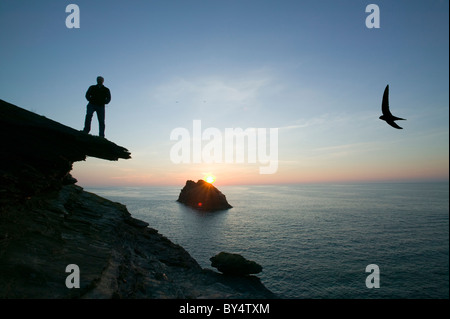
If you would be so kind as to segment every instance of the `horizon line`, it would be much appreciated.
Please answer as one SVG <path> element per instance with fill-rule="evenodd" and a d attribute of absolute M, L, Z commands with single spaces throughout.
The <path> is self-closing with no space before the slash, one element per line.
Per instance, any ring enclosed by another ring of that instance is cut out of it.
<path fill-rule="evenodd" d="M 211 185 L 222 187 L 235 186 L 276 186 L 299 185 L 339 185 L 344 184 L 348 185 L 365 184 L 411 184 L 444 183 L 450 183 L 450 178 L 431 178 L 423 179 L 408 179 L 386 180 L 363 180 L 359 181 L 355 180 L 341 181 L 324 181 L 284 182 L 262 183 L 228 183 L 222 184 L 215 182 Z M 139 183 L 135 184 L 131 183 L 123 184 L 95 184 L 91 183 L 81 184 L 77 183 L 75 184 L 83 188 L 90 187 L 130 187 L 183 187 L 184 185 L 172 183 Z M 203 179 L 201 177 L 197 179 L 186 179 L 195 181 Z"/>

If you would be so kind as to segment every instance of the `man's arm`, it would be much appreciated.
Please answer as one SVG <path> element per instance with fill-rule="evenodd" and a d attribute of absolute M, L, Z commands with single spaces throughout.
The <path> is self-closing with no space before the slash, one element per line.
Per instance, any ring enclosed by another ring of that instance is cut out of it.
<path fill-rule="evenodd" d="M 90 86 L 87 91 L 85 96 L 88 101 L 90 102 L 91 94 L 92 86 Z"/>
<path fill-rule="evenodd" d="M 109 89 L 107 87 L 106 93 L 105 104 L 108 104 L 111 100 L 111 94 Z"/>

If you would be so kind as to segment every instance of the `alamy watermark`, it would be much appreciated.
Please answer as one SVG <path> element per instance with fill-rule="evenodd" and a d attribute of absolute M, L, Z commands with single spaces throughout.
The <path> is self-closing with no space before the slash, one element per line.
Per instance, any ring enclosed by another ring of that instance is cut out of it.
<path fill-rule="evenodd" d="M 366 273 L 370 273 L 371 274 L 367 276 L 365 283 L 367 288 L 371 289 L 374 288 L 380 288 L 380 270 L 378 265 L 374 264 L 371 264 L 365 267 L 367 268 L 365 269 Z"/>
<path fill-rule="evenodd" d="M 70 4 L 66 6 L 65 12 L 70 14 L 66 18 L 65 23 L 67 28 L 71 29 L 75 28 L 76 29 L 80 28 L 80 7 L 76 4 Z M 374 4 L 370 4 L 365 7 L 365 12 L 370 14 L 366 17 L 365 22 L 366 27 L 370 29 L 375 28 L 380 28 L 380 10 L 378 5 Z"/>
<path fill-rule="evenodd" d="M 74 4 L 70 4 L 66 6 L 66 10 L 65 11 L 66 13 L 70 13 L 66 18 L 65 23 L 67 28 L 71 29 L 74 28 L 80 28 L 80 10 L 78 5 Z"/>
<path fill-rule="evenodd" d="M 80 270 L 77 264 L 70 264 L 66 266 L 65 273 L 70 273 L 66 278 L 66 282 L 65 280 L 66 287 L 70 289 L 75 288 L 80 288 Z"/>
<path fill-rule="evenodd" d="M 366 13 L 370 13 L 366 18 L 365 23 L 367 28 L 371 29 L 374 28 L 380 28 L 380 10 L 377 4 L 369 4 L 368 6 L 367 4 L 365 11 Z"/>
<path fill-rule="evenodd" d="M 188 129 L 180 127 L 173 129 L 170 135 L 170 141 L 177 141 L 172 147 L 170 151 L 170 158 L 173 163 L 178 164 L 183 163 L 187 164 L 194 163 L 238 163 L 260 164 L 259 171 L 260 174 L 273 174 L 277 172 L 278 168 L 278 128 L 248 128 L 244 130 L 241 128 L 225 128 L 224 132 L 214 127 L 209 127 L 202 131 L 202 127 L 201 120 L 194 120 L 193 125 L 192 134 Z"/>

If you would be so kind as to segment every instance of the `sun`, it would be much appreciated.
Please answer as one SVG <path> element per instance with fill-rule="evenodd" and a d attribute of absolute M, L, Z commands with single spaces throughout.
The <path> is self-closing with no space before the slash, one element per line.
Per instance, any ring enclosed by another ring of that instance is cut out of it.
<path fill-rule="evenodd" d="M 215 180 L 216 180 L 214 176 L 210 175 L 207 175 L 204 179 L 205 181 L 211 184 L 215 182 Z"/>

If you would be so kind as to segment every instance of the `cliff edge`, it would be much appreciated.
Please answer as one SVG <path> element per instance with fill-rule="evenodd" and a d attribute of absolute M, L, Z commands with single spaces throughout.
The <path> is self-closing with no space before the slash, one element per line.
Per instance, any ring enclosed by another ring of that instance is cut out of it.
<path fill-rule="evenodd" d="M 132 217 L 124 205 L 112 202 L 82 189 L 70 174 L 73 162 L 83 160 L 90 156 L 109 160 L 130 159 L 129 151 L 107 140 L 80 132 L 56 122 L 0 100 L 0 222 L 0 298 L 275 298 L 276 296 L 264 287 L 258 278 L 253 276 L 239 277 L 227 276 L 202 268 L 182 247 L 173 243 L 146 223 Z M 74 264 L 80 272 L 73 270 Z"/>
<path fill-rule="evenodd" d="M 12 200 L 21 201 L 29 197 L 45 192 L 58 189 L 63 185 L 70 184 L 76 182 L 70 175 L 73 162 L 85 160 L 87 156 L 110 160 L 126 159 L 130 158 L 130 153 L 125 149 L 103 138 L 95 137 L 73 129 L 59 123 L 0 100 L 0 186 L 1 204 L 6 204 L 5 201 L 11 202 Z"/>

